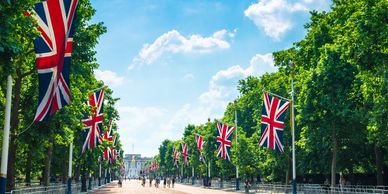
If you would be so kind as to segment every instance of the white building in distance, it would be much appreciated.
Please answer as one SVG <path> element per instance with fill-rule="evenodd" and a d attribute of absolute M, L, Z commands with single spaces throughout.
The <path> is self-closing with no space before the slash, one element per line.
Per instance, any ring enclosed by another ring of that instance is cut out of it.
<path fill-rule="evenodd" d="M 135 179 L 139 178 L 140 175 L 141 177 L 141 171 L 144 167 L 146 162 L 149 161 L 153 160 L 152 159 L 151 157 L 141 157 L 141 154 L 125 154 L 124 161 L 125 172 L 125 176 L 129 178 L 133 178 Z"/>

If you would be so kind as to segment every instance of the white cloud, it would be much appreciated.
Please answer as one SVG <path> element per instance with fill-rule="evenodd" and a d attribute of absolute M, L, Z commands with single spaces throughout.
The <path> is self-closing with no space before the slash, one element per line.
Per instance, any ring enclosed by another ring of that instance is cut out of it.
<path fill-rule="evenodd" d="M 292 14 L 296 12 L 307 12 L 314 9 L 317 10 L 323 10 L 328 9 L 329 0 L 300 0 L 294 3 L 290 3 L 285 0 L 262 0 L 257 3 L 253 4 L 247 8 L 244 12 L 245 16 L 253 21 L 257 27 L 264 29 L 265 34 L 275 40 L 279 40 L 286 32 L 292 28 L 294 24 L 291 18 Z"/>
<path fill-rule="evenodd" d="M 118 74 L 112 71 L 108 70 L 102 71 L 97 69 L 93 71 L 97 79 L 102 80 L 106 85 L 113 86 L 117 86 L 121 85 L 125 82 L 125 78 L 121 76 L 117 75 Z"/>
<path fill-rule="evenodd" d="M 195 77 L 193 74 L 189 73 L 188 73 L 184 75 L 184 79 L 189 80 L 196 78 Z"/>
<path fill-rule="evenodd" d="M 235 79 L 233 78 L 241 79 L 251 75 L 256 76 L 260 76 L 267 72 L 269 73 L 277 71 L 277 69 L 274 65 L 273 57 L 271 53 L 267 53 L 269 54 L 257 54 L 250 60 L 250 64 L 245 70 L 242 66 L 238 65 L 232 66 L 225 70 L 222 70 L 216 73 L 212 78 L 210 82 L 210 86 L 219 85 L 218 83 L 224 81 L 222 80 L 226 80 Z"/>
<path fill-rule="evenodd" d="M 250 75 L 255 76 L 260 76 L 266 73 L 276 72 L 277 68 L 274 65 L 272 54 L 256 54 L 250 61 L 250 65 L 246 68 L 239 65 L 232 66 L 224 70 L 222 70 L 213 75 L 209 83 L 209 90 L 203 93 L 199 97 L 199 102 L 206 106 L 210 106 L 215 110 L 225 110 L 227 104 L 237 97 L 238 93 L 237 89 L 238 80 L 243 79 Z"/>
<path fill-rule="evenodd" d="M 138 54 L 132 61 L 132 64 L 128 67 L 131 69 L 144 64 L 148 65 L 153 63 L 161 57 L 166 54 L 175 54 L 182 53 L 186 54 L 193 53 L 206 53 L 221 49 L 226 49 L 230 48 L 229 39 L 234 37 L 237 31 L 229 32 L 223 28 L 222 30 L 214 32 L 212 36 L 206 37 L 196 34 L 186 37 L 182 35 L 176 30 L 172 30 L 164 34 L 159 37 L 151 44 L 145 44 L 141 50 Z"/>

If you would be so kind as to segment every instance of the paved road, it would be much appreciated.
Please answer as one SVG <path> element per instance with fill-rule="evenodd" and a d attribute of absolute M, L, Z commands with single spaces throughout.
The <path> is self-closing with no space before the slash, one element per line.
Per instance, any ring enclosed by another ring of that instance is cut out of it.
<path fill-rule="evenodd" d="M 141 186 L 141 182 L 137 180 L 133 180 L 129 181 L 128 180 L 123 182 L 122 188 L 118 188 L 117 180 L 112 183 L 98 190 L 93 192 L 93 194 L 119 193 L 126 194 L 130 193 L 141 194 L 203 194 L 201 193 L 208 194 L 231 194 L 234 192 L 228 192 L 220 190 L 206 189 L 200 187 L 192 186 L 177 184 L 176 183 L 175 188 L 163 188 L 163 185 L 159 186 L 159 188 L 151 187 L 150 188 L 148 184 L 145 188 Z"/>

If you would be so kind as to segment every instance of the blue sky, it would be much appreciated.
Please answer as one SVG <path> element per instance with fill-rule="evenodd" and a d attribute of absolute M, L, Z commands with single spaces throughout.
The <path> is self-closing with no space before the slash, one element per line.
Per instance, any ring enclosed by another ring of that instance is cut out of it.
<path fill-rule="evenodd" d="M 121 118 L 117 122 L 125 153 L 132 153 L 132 143 L 136 152 L 148 157 L 157 154 L 159 146 L 164 139 L 176 140 L 181 138 L 185 126 L 190 123 L 197 124 L 205 123 L 208 118 L 221 118 L 227 104 L 238 96 L 237 81 L 250 75 L 259 76 L 266 72 L 273 72 L 277 70 L 273 65 L 272 52 L 291 47 L 293 42 L 303 39 L 306 33 L 303 25 L 309 20 L 309 10 L 329 10 L 330 0 L 264 0 L 258 1 L 240 0 L 209 1 L 201 0 L 146 0 L 142 1 L 128 0 L 93 0 L 92 5 L 97 11 L 91 23 L 103 22 L 108 29 L 107 33 L 101 36 L 97 50 L 97 60 L 100 66 L 95 72 L 97 78 L 102 80 L 114 90 L 114 96 L 121 99 L 117 105 Z"/>

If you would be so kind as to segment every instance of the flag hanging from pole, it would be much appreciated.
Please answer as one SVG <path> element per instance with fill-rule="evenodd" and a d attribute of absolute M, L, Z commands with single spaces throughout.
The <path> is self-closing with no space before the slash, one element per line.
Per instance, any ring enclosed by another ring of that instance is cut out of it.
<path fill-rule="evenodd" d="M 113 122 L 114 121 L 110 120 L 109 129 L 105 132 L 103 134 L 104 139 L 110 142 L 114 141 L 113 140 L 113 132 L 112 125 L 113 127 Z"/>
<path fill-rule="evenodd" d="M 196 144 L 200 154 L 199 156 L 199 160 L 204 163 L 206 163 L 205 159 L 202 152 L 205 141 L 203 141 L 203 137 L 197 134 L 195 134 Z"/>
<path fill-rule="evenodd" d="M 87 114 L 84 115 L 84 120 L 83 118 L 82 122 L 84 126 L 84 130 L 83 135 L 85 140 L 83 145 L 82 152 L 83 154 L 87 149 L 92 149 L 96 146 L 103 143 L 102 142 L 101 134 L 102 132 L 103 112 L 104 90 L 103 88 L 101 91 L 94 92 L 93 94 L 89 96 L 89 101 L 85 102 L 87 105 L 92 107 L 92 113 L 91 115 Z"/>
<path fill-rule="evenodd" d="M 72 52 L 73 37 L 74 31 L 74 23 L 73 21 L 78 0 L 49 0 L 45 1 L 42 1 L 36 4 L 33 10 L 36 14 L 26 13 L 36 19 L 38 26 L 38 30 L 40 34 L 34 41 L 34 45 L 36 53 L 36 66 L 38 71 L 39 87 L 39 103 L 34 120 L 39 122 L 46 120 L 53 114 L 64 106 L 71 103 L 71 98 L 69 78 L 71 56 Z"/>
<path fill-rule="evenodd" d="M 103 153 L 103 157 L 104 155 L 103 159 L 108 161 L 109 164 L 112 164 L 113 163 L 112 158 L 112 153 L 110 147 L 109 147 L 105 148 L 105 149 Z"/>
<path fill-rule="evenodd" d="M 284 152 L 282 143 L 283 139 L 283 134 L 284 122 L 285 112 L 289 106 L 289 101 L 284 100 L 274 97 L 267 93 L 264 93 L 264 100 L 262 109 L 261 126 L 261 137 L 259 141 L 259 145 L 274 150 L 278 152 Z"/>
<path fill-rule="evenodd" d="M 188 166 L 188 158 L 189 156 L 188 151 L 188 147 L 187 143 L 182 143 L 182 155 L 185 167 L 186 166 Z"/>
<path fill-rule="evenodd" d="M 174 166 L 178 167 L 179 155 L 180 153 L 174 148 L 173 147 L 173 152 Z"/>
<path fill-rule="evenodd" d="M 217 156 L 221 156 L 223 159 L 227 159 L 230 160 L 229 151 L 230 151 L 232 136 L 232 134 L 235 128 L 233 127 L 229 127 L 228 125 L 218 122 L 217 125 L 219 135 L 217 137 L 217 143 L 219 147 L 218 148 L 217 152 Z"/>

